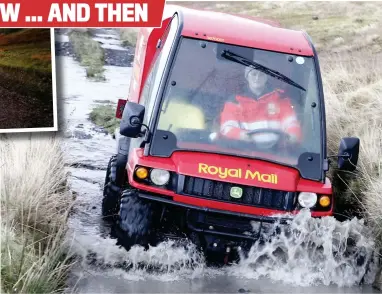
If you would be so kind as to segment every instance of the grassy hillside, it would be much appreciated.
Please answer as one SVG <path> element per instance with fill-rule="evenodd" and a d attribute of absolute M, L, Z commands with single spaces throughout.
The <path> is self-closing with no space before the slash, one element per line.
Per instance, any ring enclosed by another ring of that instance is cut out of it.
<path fill-rule="evenodd" d="M 20 68 L 26 70 L 40 71 L 49 74 L 51 73 L 51 54 L 50 29 L 23 29 L 12 32 L 14 33 L 8 31 L 6 34 L 0 30 L 0 66 L 5 66 L 15 68 Z"/>

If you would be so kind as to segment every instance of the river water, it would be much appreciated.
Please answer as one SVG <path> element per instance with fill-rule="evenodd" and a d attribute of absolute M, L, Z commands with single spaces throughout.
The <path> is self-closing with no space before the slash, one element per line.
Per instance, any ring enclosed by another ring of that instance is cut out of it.
<path fill-rule="evenodd" d="M 302 293 L 379 293 L 370 286 L 373 281 L 377 265 L 371 262 L 366 273 L 366 263 L 357 264 L 357 254 L 372 255 L 373 245 L 361 220 L 356 220 L 340 223 L 331 218 L 316 220 L 311 218 L 308 212 L 301 213 L 292 224 L 298 234 L 292 237 L 283 234 L 272 242 L 262 246 L 258 245 L 254 246 L 248 256 L 236 264 L 218 268 L 207 267 L 202 256 L 197 252 L 192 243 L 181 247 L 169 241 L 146 251 L 139 247 L 135 247 L 128 251 L 118 245 L 118 241 L 112 235 L 110 226 L 101 220 L 101 202 L 105 171 L 109 158 L 115 151 L 116 141 L 89 121 L 88 114 L 95 105 L 105 103 L 105 100 L 116 101 L 120 98 L 126 98 L 132 70 L 124 60 L 123 66 L 105 65 L 106 81 L 97 82 L 86 79 L 85 70 L 72 56 L 56 56 L 60 130 L 65 139 L 64 144 L 72 189 L 76 196 L 76 202 L 69 220 L 70 231 L 68 237 L 74 251 L 79 256 L 79 262 L 72 271 L 68 284 L 68 292 L 89 293 L 126 293 L 130 292 L 161 293 L 267 293 L 289 292 Z M 132 51 L 122 51 L 118 37 L 112 30 L 98 30 L 95 38 L 112 55 L 113 49 L 116 56 L 124 56 Z M 357 241 L 354 253 L 346 253 L 342 246 L 349 237 Z M 64 35 L 57 35 L 56 42 L 67 42 L 68 38 Z M 331 252 L 334 246 L 340 252 L 335 258 Z M 365 273 L 365 285 L 357 286 Z"/>

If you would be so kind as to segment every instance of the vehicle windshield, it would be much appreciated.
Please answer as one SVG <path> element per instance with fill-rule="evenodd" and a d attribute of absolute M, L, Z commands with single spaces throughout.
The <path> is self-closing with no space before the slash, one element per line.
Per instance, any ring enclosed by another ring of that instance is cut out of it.
<path fill-rule="evenodd" d="M 175 150 L 187 150 L 218 153 L 266 160 L 298 168 L 307 178 L 321 179 L 321 120 L 321 115 L 319 95 L 315 64 L 312 57 L 294 55 L 188 38 L 182 38 L 171 69 L 164 92 L 150 153 L 155 156 L 170 156 Z"/>

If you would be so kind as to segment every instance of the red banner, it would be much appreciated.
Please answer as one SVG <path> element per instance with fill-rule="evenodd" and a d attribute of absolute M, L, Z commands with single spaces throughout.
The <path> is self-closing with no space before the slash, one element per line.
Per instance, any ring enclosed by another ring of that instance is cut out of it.
<path fill-rule="evenodd" d="M 126 1 L 110 0 L 106 1 L 92 0 L 75 1 L 55 0 L 40 0 L 36 1 L 30 0 L 12 0 L 8 1 L 0 1 L 0 27 L 37 27 L 41 28 L 62 27 L 143 27 L 160 27 L 165 3 L 165 0 L 138 0 Z"/>

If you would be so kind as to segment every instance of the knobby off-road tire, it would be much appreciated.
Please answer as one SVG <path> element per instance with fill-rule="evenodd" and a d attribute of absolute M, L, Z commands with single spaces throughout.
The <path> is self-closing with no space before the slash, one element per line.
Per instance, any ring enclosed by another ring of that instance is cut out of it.
<path fill-rule="evenodd" d="M 117 174 L 117 170 L 116 157 L 114 154 L 110 159 L 108 165 L 106 173 L 105 182 L 103 193 L 102 208 L 102 215 L 105 220 L 110 220 L 114 219 L 118 216 L 120 201 L 120 197 L 122 189 L 116 184 Z"/>
<path fill-rule="evenodd" d="M 135 245 L 140 245 L 146 248 L 148 248 L 149 243 L 151 245 L 155 244 L 155 230 L 153 222 L 154 218 L 154 207 L 152 203 L 150 203 L 144 199 L 139 198 L 135 190 L 131 189 L 125 189 L 122 194 L 121 199 L 119 218 L 119 227 L 123 234 L 122 241 L 125 248 L 129 248 Z"/>

